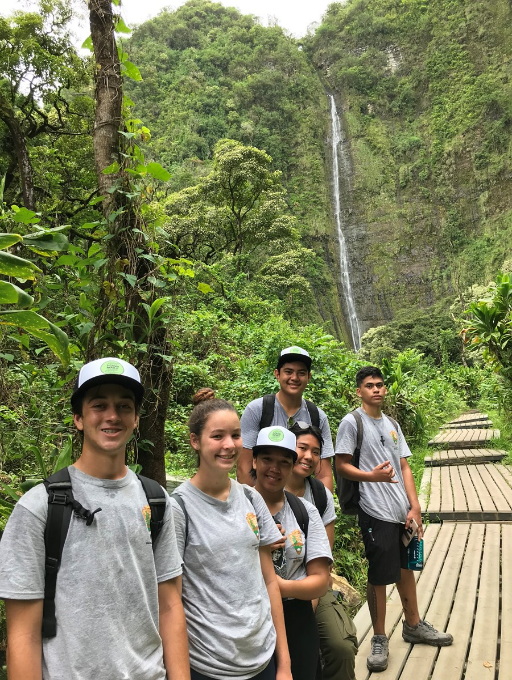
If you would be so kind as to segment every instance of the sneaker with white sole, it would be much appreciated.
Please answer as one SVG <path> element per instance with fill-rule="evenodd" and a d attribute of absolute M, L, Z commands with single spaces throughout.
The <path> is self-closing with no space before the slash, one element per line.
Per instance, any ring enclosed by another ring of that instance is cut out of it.
<path fill-rule="evenodd" d="M 367 658 L 367 666 L 368 670 L 377 672 L 386 670 L 388 665 L 389 645 L 387 635 L 374 635 L 371 640 L 371 653 Z"/>
<path fill-rule="evenodd" d="M 403 621 L 403 629 L 402 636 L 405 641 L 411 643 L 420 643 L 435 646 L 448 646 L 452 644 L 453 640 L 453 636 L 449 633 L 441 632 L 435 629 L 431 624 L 424 620 L 420 620 L 416 626 L 411 626 L 405 621 Z"/>

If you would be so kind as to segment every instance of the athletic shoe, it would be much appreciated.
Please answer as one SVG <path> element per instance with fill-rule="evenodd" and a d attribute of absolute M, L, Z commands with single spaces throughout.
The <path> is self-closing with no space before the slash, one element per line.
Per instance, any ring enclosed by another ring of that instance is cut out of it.
<path fill-rule="evenodd" d="M 424 620 L 420 620 L 416 627 L 410 626 L 404 619 L 402 636 L 405 641 L 411 643 L 421 643 L 436 646 L 448 646 L 452 644 L 453 640 L 453 636 L 449 633 L 441 632 L 435 629 L 431 624 Z"/>
<path fill-rule="evenodd" d="M 387 635 L 374 635 L 371 640 L 371 653 L 367 658 L 367 666 L 368 670 L 377 672 L 386 670 L 388 665 L 389 645 Z"/>

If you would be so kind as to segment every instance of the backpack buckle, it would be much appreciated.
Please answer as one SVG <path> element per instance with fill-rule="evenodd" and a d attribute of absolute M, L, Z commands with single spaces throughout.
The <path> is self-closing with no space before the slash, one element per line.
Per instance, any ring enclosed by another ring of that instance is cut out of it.
<path fill-rule="evenodd" d="M 69 501 L 68 494 L 64 492 L 62 493 L 56 492 L 58 491 L 51 490 L 49 493 L 51 503 L 61 505 L 66 505 Z"/>

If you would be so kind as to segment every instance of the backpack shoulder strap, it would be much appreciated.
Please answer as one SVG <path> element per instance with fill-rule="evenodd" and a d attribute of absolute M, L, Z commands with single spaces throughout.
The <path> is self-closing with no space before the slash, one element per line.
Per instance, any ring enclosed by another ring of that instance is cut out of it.
<path fill-rule="evenodd" d="M 155 548 L 156 542 L 164 523 L 164 518 L 166 507 L 166 499 L 164 490 L 158 482 L 142 475 L 137 475 L 145 493 L 150 509 L 151 516 L 150 523 L 150 529 L 153 549 Z"/>
<path fill-rule="evenodd" d="M 72 514 L 74 500 L 69 472 L 67 466 L 43 481 L 48 494 L 48 513 L 44 536 L 45 548 L 45 586 L 43 608 L 42 635 L 45 638 L 55 637 L 57 625 L 55 611 L 55 599 L 57 576 Z"/>
<path fill-rule="evenodd" d="M 314 503 L 321 517 L 323 517 L 327 507 L 327 494 L 325 486 L 321 481 L 312 477 L 309 477 L 309 481 L 313 497 Z"/>
<path fill-rule="evenodd" d="M 364 431 L 362 417 L 357 409 L 351 412 L 356 421 L 357 431 L 356 447 L 353 453 L 353 457 L 352 464 L 355 467 L 359 467 L 360 454 L 363 438 Z"/>
<path fill-rule="evenodd" d="M 386 414 L 384 414 L 391 422 L 394 426 L 398 433 L 398 423 L 393 418 Z"/>
<path fill-rule="evenodd" d="M 268 394 L 263 397 L 261 420 L 260 418 L 259 428 L 260 430 L 271 425 L 274 417 L 274 413 L 276 394 Z"/>
<path fill-rule="evenodd" d="M 310 417 L 312 425 L 318 428 L 320 427 L 320 419 L 319 410 L 317 406 L 312 402 L 308 400 L 305 400 Z"/>
<path fill-rule="evenodd" d="M 286 490 L 285 489 L 285 494 L 289 504 L 298 523 L 305 537 L 307 538 L 309 523 L 309 515 L 304 505 L 299 498 L 298 498 L 292 493 Z"/>

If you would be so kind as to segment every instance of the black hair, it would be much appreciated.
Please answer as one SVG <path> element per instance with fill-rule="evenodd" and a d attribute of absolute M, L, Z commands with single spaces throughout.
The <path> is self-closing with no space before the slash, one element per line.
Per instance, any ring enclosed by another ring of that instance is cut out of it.
<path fill-rule="evenodd" d="M 320 447 L 321 452 L 324 442 L 321 430 L 317 427 L 313 425 L 309 425 L 305 428 L 301 427 L 298 423 L 293 423 L 295 424 L 288 429 L 295 435 L 297 439 L 301 436 L 311 434 L 318 440 Z"/>
<path fill-rule="evenodd" d="M 372 366 L 366 366 L 360 369 L 359 369 L 356 375 L 356 384 L 358 388 L 359 388 L 365 379 L 369 377 L 379 377 L 384 383 L 384 377 L 381 371 L 378 367 Z"/>

